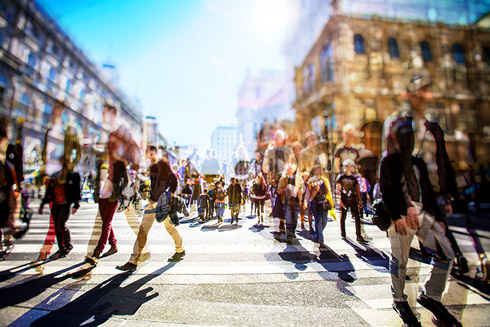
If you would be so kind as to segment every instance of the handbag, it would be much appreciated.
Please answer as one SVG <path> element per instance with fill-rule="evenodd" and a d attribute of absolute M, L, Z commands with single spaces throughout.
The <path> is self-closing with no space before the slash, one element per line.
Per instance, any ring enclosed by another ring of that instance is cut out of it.
<path fill-rule="evenodd" d="M 161 222 L 165 220 L 169 215 L 171 210 L 169 194 L 167 192 L 163 192 L 159 198 L 158 203 L 156 207 L 156 213 L 155 217 L 156 221 L 160 223 Z"/>
<path fill-rule="evenodd" d="M 328 211 L 332 209 L 332 207 L 330 203 L 327 199 L 322 197 L 321 199 L 317 199 L 316 201 L 317 207 L 324 211 Z"/>
<path fill-rule="evenodd" d="M 389 228 L 391 224 L 391 219 L 384 203 L 381 199 L 376 199 L 373 205 L 374 213 L 372 220 L 375 225 L 382 231 L 387 231 Z"/>

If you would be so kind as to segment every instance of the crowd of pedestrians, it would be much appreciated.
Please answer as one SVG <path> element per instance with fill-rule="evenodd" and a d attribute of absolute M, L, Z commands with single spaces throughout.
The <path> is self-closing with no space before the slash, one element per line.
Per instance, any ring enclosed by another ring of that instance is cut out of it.
<path fill-rule="evenodd" d="M 216 173 L 218 165 L 209 151 L 203 165 L 204 173 L 192 165 L 192 160 L 182 160 L 179 165 L 171 166 L 168 152 L 148 144 L 144 158 L 129 129 L 116 125 L 117 109 L 108 103 L 103 110 L 104 126 L 111 133 L 99 144 L 103 150 L 98 158 L 93 197 L 98 206 L 85 262 L 96 268 L 99 258 L 117 253 L 117 233 L 111 226 L 116 209 L 123 211 L 135 235 L 133 250 L 127 263 L 117 266 L 118 270 L 129 271 L 137 269 L 138 264 L 149 259 L 148 234 L 155 221 L 163 223 L 175 246 L 175 251 L 168 261 L 173 262 L 182 260 L 186 254 L 181 236 L 177 228 L 180 218 L 195 212 L 200 224 L 215 219 L 218 224 L 223 224 L 225 215 L 230 216 L 230 224 L 238 224 L 246 203 L 250 202 L 250 215 L 256 216 L 256 228 L 265 228 L 264 219 L 271 219 L 275 240 L 292 244 L 296 242 L 299 221 L 301 229 L 309 230 L 311 239 L 322 250 L 328 247 L 324 232 L 329 219 L 337 219 L 335 208 L 340 212 L 340 237 L 347 241 L 346 222 L 349 213 L 354 221 L 357 242 L 366 243 L 372 240 L 364 231 L 363 218 L 376 215 L 369 203 L 374 198 L 382 201 L 392 223 L 388 230 L 392 257 L 390 264 L 394 309 L 407 326 L 421 326 L 409 305 L 404 291 L 410 246 L 415 235 L 422 245 L 438 254 L 431 262 L 431 269 L 425 286 L 417 301 L 434 313 L 434 322 L 446 326 L 460 326 L 458 322 L 440 302 L 455 256 L 454 245 L 448 237 L 445 217 L 453 213 L 453 203 L 461 199 L 448 156 L 441 127 L 424 116 L 425 104 L 431 96 L 429 76 L 415 72 L 407 85 L 408 105 L 385 120 L 385 148 L 379 168 L 379 182 L 372 187 L 359 168 L 359 147 L 354 144 L 356 132 L 352 123 L 342 127 L 342 141 L 334 152 L 333 173 L 326 173 L 328 156 L 317 135 L 311 131 L 302 138 L 291 139 L 281 128 L 275 129 L 266 148 L 256 152 L 254 161 L 236 163 L 239 172 L 228 180 Z M 76 214 L 81 202 L 81 177 L 75 169 L 81 157 L 80 138 L 77 128 L 61 119 L 66 105 L 58 100 L 53 109 L 53 119 L 45 135 L 41 171 L 47 189 L 38 212 L 42 214 L 48 204 L 50 212 L 48 231 L 37 258 L 30 265 L 38 268 L 48 259 L 57 259 L 67 256 L 73 248 L 67 223 L 70 216 Z M 12 237 L 22 228 L 14 223 L 14 216 L 19 216 L 22 173 L 16 160 L 23 153 L 8 142 L 6 126 L 3 122 L 0 131 L 0 210 L 2 214 L 0 239 L 4 253 Z M 138 220 L 135 204 L 141 199 L 147 201 L 142 218 Z M 426 158 L 430 158 L 438 169 L 428 169 Z M 56 240 L 58 249 L 54 254 L 49 255 Z M 104 252 L 108 242 L 110 249 Z"/>

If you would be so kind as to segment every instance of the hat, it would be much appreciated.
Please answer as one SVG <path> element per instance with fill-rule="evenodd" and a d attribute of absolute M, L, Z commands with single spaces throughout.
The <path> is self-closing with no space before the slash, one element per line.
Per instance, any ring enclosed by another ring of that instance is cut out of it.
<path fill-rule="evenodd" d="M 414 93 L 421 88 L 425 86 L 429 86 L 432 85 L 432 80 L 430 75 L 428 71 L 420 69 L 418 70 L 410 70 L 406 72 L 406 85 L 407 89 L 410 93 Z"/>

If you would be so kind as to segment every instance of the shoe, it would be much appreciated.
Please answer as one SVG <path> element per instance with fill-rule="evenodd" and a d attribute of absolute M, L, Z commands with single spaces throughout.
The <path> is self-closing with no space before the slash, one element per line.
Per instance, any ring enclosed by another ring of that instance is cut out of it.
<path fill-rule="evenodd" d="M 361 236 L 363 237 L 362 238 L 369 242 L 370 241 L 374 240 L 373 239 L 373 238 L 365 234 Z"/>
<path fill-rule="evenodd" d="M 128 262 L 121 266 L 116 266 L 116 269 L 123 271 L 135 271 L 137 269 L 137 265 L 136 265 L 132 263 Z"/>
<path fill-rule="evenodd" d="M 69 254 L 73 249 L 73 245 L 71 243 L 69 246 L 65 247 L 63 251 L 65 256 Z"/>
<path fill-rule="evenodd" d="M 324 242 L 320 242 L 319 247 L 320 248 L 327 248 L 327 246 Z"/>
<path fill-rule="evenodd" d="M 414 326 L 421 327 L 421 324 L 413 312 L 407 301 L 394 301 L 392 306 L 393 308 L 398 314 L 405 324 L 407 326 Z"/>
<path fill-rule="evenodd" d="M 138 260 L 138 264 L 139 263 L 145 262 L 151 258 L 151 255 L 148 251 L 147 253 L 141 254 Z"/>
<path fill-rule="evenodd" d="M 356 239 L 358 243 L 368 243 L 369 241 L 362 237 L 359 237 Z"/>
<path fill-rule="evenodd" d="M 58 251 L 54 253 L 54 254 L 49 257 L 50 260 L 55 260 L 65 257 L 64 252 L 60 250 L 58 250 Z"/>
<path fill-rule="evenodd" d="M 116 245 L 112 246 L 111 247 L 103 256 L 104 257 L 105 257 L 109 256 L 118 252 L 118 249 Z"/>
<path fill-rule="evenodd" d="M 85 262 L 90 264 L 95 267 L 97 266 L 98 262 L 98 258 L 92 256 L 92 257 L 87 256 L 85 259 Z"/>
<path fill-rule="evenodd" d="M 304 222 L 301 222 L 301 229 L 305 229 Z"/>
<path fill-rule="evenodd" d="M 424 307 L 433 313 L 435 320 L 440 323 L 435 325 L 439 326 L 462 326 L 456 319 L 455 317 L 451 315 L 441 302 L 432 299 L 428 297 L 423 293 L 417 298 L 417 302 Z"/>
<path fill-rule="evenodd" d="M 186 253 L 185 254 L 185 250 L 181 252 L 178 252 L 174 253 L 174 255 L 168 259 L 168 262 L 175 262 L 179 261 L 184 257 Z"/>

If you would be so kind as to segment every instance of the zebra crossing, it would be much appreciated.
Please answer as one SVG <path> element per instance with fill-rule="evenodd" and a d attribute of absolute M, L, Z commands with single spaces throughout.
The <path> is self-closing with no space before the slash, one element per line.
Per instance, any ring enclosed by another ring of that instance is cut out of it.
<path fill-rule="evenodd" d="M 91 322 L 144 325 L 165 325 L 170 324 L 255 326 L 267 324 L 290 326 L 300 325 L 365 326 L 401 326 L 401 321 L 391 307 L 390 275 L 388 269 L 390 244 L 386 234 L 372 225 L 364 225 L 366 233 L 374 239 L 368 245 L 355 242 L 355 225 L 348 217 L 347 228 L 348 241 L 341 240 L 338 221 L 329 221 L 324 234 L 328 249 L 321 249 L 309 240 L 309 231 L 298 228 L 298 239 L 291 245 L 274 240 L 272 233 L 275 221 L 267 217 L 263 226 L 256 226 L 256 219 L 248 215 L 249 207 L 240 215 L 240 224 L 230 224 L 226 213 L 224 223 L 218 224 L 215 219 L 202 225 L 198 222 L 195 213 L 183 218 L 178 229 L 182 236 L 187 256 L 179 263 L 168 263 L 167 259 L 174 251 L 173 242 L 162 224 L 155 223 L 149 234 L 148 243 L 151 257 L 132 274 L 124 274 L 114 268 L 129 259 L 137 233 L 137 216 L 117 212 L 112 223 L 120 252 L 100 259 L 98 266 L 85 275 L 71 278 L 69 274 L 87 266 L 83 264 L 84 257 L 97 242 L 98 234 L 93 233 L 97 207 L 94 203 L 83 203 L 79 211 L 68 221 L 74 248 L 66 258 L 45 263 L 41 269 L 32 269 L 27 264 L 36 258 L 45 238 L 49 221 L 49 215 L 34 215 L 28 234 L 16 243 L 15 248 L 6 261 L 0 263 L 0 294 L 3 298 L 0 316 L 7 318 L 0 325 L 28 325 L 76 316 L 73 325 Z M 490 319 L 490 291 L 452 278 L 443 301 L 465 326 L 487 326 Z M 424 281 L 429 266 L 416 260 L 410 260 L 411 271 L 420 271 L 419 279 L 407 282 L 407 291 L 414 307 L 416 295 Z M 468 275 L 476 274 L 478 256 L 467 246 L 467 256 L 471 269 Z M 423 326 L 431 326 L 432 313 L 416 305 Z M 106 304 L 107 308 L 99 309 L 98 303 Z M 461 235 L 460 243 L 470 242 Z M 58 250 L 55 243 L 52 253 Z"/>

